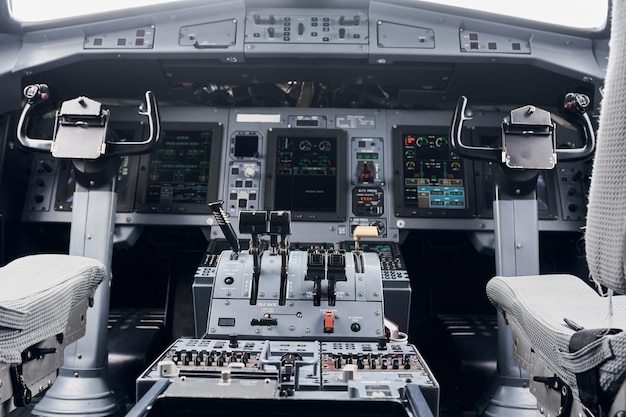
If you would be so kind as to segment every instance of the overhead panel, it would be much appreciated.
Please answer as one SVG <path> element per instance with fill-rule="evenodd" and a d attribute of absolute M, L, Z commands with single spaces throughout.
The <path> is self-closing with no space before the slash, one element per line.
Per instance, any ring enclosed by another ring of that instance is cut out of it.
<path fill-rule="evenodd" d="M 128 29 L 119 31 L 109 32 L 86 36 L 84 40 L 84 49 L 152 49 L 154 44 L 155 28 L 153 25 Z"/>
<path fill-rule="evenodd" d="M 459 30 L 460 48 L 460 52 L 471 53 L 496 53 L 519 54 L 531 54 L 530 40 L 521 38 L 503 35 L 498 35 L 477 31 L 473 31 L 462 28 Z"/>
<path fill-rule="evenodd" d="M 341 9 L 330 11 L 326 9 L 258 9 L 249 11 L 246 18 L 245 40 L 246 44 L 272 44 L 276 43 L 287 44 L 335 44 L 368 45 L 368 18 L 367 11 L 358 9 Z"/>
<path fill-rule="evenodd" d="M 431 49 L 435 48 L 435 32 L 431 29 L 383 21 L 377 21 L 377 43 L 380 48 L 420 48 Z"/>
<path fill-rule="evenodd" d="M 228 19 L 225 20 L 181 27 L 179 35 L 179 45 L 184 46 L 192 46 L 198 49 L 223 48 L 227 48 L 235 45 L 236 41 L 237 19 Z"/>

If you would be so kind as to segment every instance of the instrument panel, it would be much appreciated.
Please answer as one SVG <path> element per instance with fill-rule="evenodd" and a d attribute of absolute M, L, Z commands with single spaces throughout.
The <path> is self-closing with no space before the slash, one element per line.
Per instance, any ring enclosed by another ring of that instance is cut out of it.
<path fill-rule="evenodd" d="M 445 111 L 287 108 L 247 108 L 165 107 L 162 112 L 163 135 L 157 150 L 151 155 L 125 157 L 118 174 L 118 225 L 169 225 L 212 226 L 214 221 L 206 203 L 224 199 L 224 209 L 236 227 L 241 210 L 291 210 L 293 214 L 292 240 L 297 241 L 341 242 L 352 237 L 352 230 L 359 225 L 376 225 L 380 240 L 398 240 L 401 230 L 420 229 L 492 230 L 493 168 L 487 163 L 464 160 L 451 150 L 447 135 L 451 114 Z M 541 173 L 538 189 L 539 230 L 579 230 L 583 221 L 589 165 L 581 162 L 559 164 L 554 171 Z M 69 222 L 73 185 L 70 161 L 54 161 L 51 156 L 38 154 L 33 159 L 32 175 L 22 218 L 30 222 Z M 475 116 L 464 133 L 468 142 L 485 145 L 499 140 L 499 126 L 505 114 L 484 112 Z M 111 126 L 118 135 L 141 137 L 141 124 L 134 122 L 134 108 L 111 108 Z M 565 147 L 580 141 L 576 129 L 557 126 L 557 141 Z M 222 237 L 217 227 L 211 227 L 211 237 Z"/>

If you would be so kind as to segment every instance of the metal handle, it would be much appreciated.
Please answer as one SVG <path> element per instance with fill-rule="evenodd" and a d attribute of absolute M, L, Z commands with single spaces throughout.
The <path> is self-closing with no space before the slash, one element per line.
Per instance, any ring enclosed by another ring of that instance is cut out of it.
<path fill-rule="evenodd" d="M 33 84 L 24 88 L 23 93 L 27 101 L 27 102 L 19 118 L 17 129 L 17 138 L 21 144 L 26 148 L 35 150 L 50 151 L 51 149 L 52 141 L 43 139 L 33 139 L 28 137 L 25 130 L 27 117 L 32 107 L 33 107 L 43 102 L 48 99 L 48 86 L 45 84 Z"/>
<path fill-rule="evenodd" d="M 499 148 L 480 147 L 465 145 L 462 141 L 462 133 L 463 123 L 467 120 L 471 120 L 471 117 L 466 116 L 465 113 L 468 100 L 465 96 L 461 96 L 458 101 L 454 112 L 451 126 L 450 139 L 452 148 L 462 157 L 475 160 L 492 161 L 500 161 L 501 149 Z"/>
<path fill-rule="evenodd" d="M 107 141 L 107 150 L 105 156 L 138 154 L 149 153 L 157 146 L 160 136 L 160 122 L 157 102 L 154 94 L 150 91 L 145 92 L 145 102 L 140 107 L 139 114 L 147 117 L 148 121 L 148 137 L 139 142 L 111 142 Z M 49 97 L 49 90 L 47 84 L 34 84 L 25 87 L 23 93 L 27 101 L 23 109 L 18 122 L 17 131 L 17 137 L 20 143 L 26 148 L 34 150 L 50 151 L 52 144 L 51 140 L 28 137 L 26 131 L 27 121 L 32 108 L 46 101 Z"/>
<path fill-rule="evenodd" d="M 106 155 L 125 155 L 149 153 L 155 149 L 159 141 L 161 132 L 157 101 L 154 95 L 151 91 L 146 91 L 145 96 L 145 103 L 140 105 L 138 113 L 143 116 L 146 116 L 148 120 L 148 137 L 142 141 L 122 142 L 107 142 L 108 151 Z"/>
<path fill-rule="evenodd" d="M 576 93 L 569 93 L 565 96 L 564 105 L 564 109 L 571 112 L 577 118 L 583 129 L 585 137 L 585 143 L 582 147 L 573 149 L 556 149 L 557 160 L 560 162 L 584 159 L 590 156 L 593 152 L 595 148 L 595 135 L 593 127 L 586 111 L 590 101 L 587 95 Z M 458 101 L 454 113 L 451 127 L 450 138 L 451 144 L 454 150 L 462 157 L 477 160 L 501 162 L 502 148 L 490 148 L 486 147 L 470 146 L 463 143 L 461 134 L 464 122 L 472 118 L 465 115 L 468 100 L 465 96 L 461 96 Z"/>
<path fill-rule="evenodd" d="M 583 147 L 571 149 L 557 149 L 556 153 L 558 161 L 571 161 L 584 159 L 592 155 L 595 149 L 595 132 L 590 119 L 587 113 L 587 109 L 590 104 L 590 98 L 584 94 L 574 93 L 568 93 L 564 99 L 564 108 L 576 116 L 583 129 L 585 137 L 585 143 Z"/>

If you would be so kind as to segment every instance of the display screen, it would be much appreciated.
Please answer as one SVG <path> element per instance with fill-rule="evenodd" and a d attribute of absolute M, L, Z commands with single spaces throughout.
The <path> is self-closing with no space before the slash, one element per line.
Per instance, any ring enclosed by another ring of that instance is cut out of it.
<path fill-rule="evenodd" d="M 452 149 L 449 139 L 449 130 L 440 126 L 410 126 L 395 126 L 392 131 L 393 139 L 394 181 L 394 211 L 397 217 L 475 217 L 475 202 L 472 179 L 473 163 L 459 157 Z"/>
<path fill-rule="evenodd" d="M 143 162 L 141 169 L 146 171 L 145 182 L 141 184 L 142 189 L 140 194 L 143 200 L 139 206 L 139 211 L 160 212 L 208 212 L 207 203 L 216 198 L 217 185 L 219 169 L 219 154 L 221 139 L 217 125 L 201 124 L 195 126 L 181 125 L 163 126 L 162 133 L 158 147 L 149 157 L 149 162 Z"/>
<path fill-rule="evenodd" d="M 447 135 L 411 134 L 405 133 L 403 139 L 404 202 L 408 205 L 413 205 L 419 208 L 428 209 L 447 209 L 456 210 L 466 208 L 466 191 L 464 178 L 463 161 L 450 149 Z"/>
<path fill-rule="evenodd" d="M 234 156 L 243 158 L 258 157 L 258 144 L 259 140 L 258 136 L 254 135 L 236 135 L 234 142 Z"/>
<path fill-rule="evenodd" d="M 268 134 L 269 163 L 273 181 L 268 181 L 268 196 L 273 210 L 291 210 L 293 220 L 332 220 L 345 219 L 344 165 L 345 157 L 345 132 L 341 130 L 309 129 L 275 129 Z"/>

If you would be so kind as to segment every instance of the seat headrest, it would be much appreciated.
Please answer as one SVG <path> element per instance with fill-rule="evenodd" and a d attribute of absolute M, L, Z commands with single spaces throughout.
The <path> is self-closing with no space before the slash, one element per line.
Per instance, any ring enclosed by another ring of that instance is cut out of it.
<path fill-rule="evenodd" d="M 592 279 L 620 294 L 626 294 L 626 281 L 624 272 L 626 219 L 626 113 L 624 109 L 624 97 L 626 97 L 626 1 L 613 2 L 611 27 L 610 50 L 597 138 L 597 144 L 590 189 L 587 224 L 585 238 L 587 259 Z"/>

